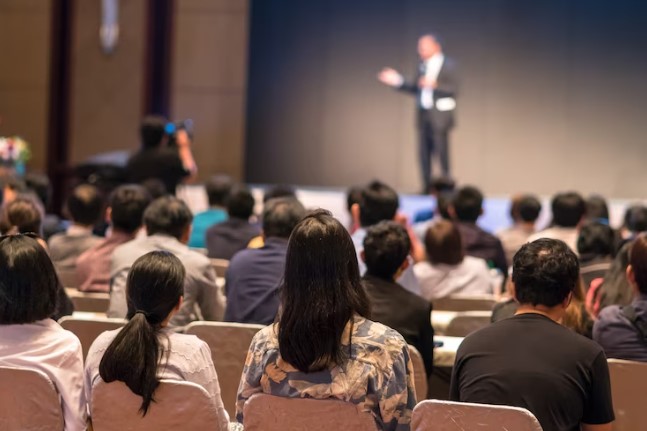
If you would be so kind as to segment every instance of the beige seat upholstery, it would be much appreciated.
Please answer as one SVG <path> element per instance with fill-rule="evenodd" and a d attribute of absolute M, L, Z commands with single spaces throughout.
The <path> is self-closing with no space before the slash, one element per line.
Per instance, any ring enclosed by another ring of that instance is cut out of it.
<path fill-rule="evenodd" d="M 464 311 L 462 312 L 457 312 L 446 327 L 444 335 L 451 337 L 464 337 L 475 331 L 487 326 L 491 323 L 491 312 L 487 311 Z"/>
<path fill-rule="evenodd" d="M 450 296 L 436 299 L 432 301 L 434 310 L 455 311 L 491 311 L 496 303 L 495 297 L 492 295 L 452 295 Z"/>
<path fill-rule="evenodd" d="M 20 368 L 0 367 L 0 430 L 13 431 L 40 431 L 44 430 L 61 431 L 65 428 L 61 404 L 56 388 L 46 374 L 40 371 Z"/>
<path fill-rule="evenodd" d="M 436 400 L 427 400 L 417 404 L 413 411 L 411 431 L 463 431 L 467 430 L 490 431 L 542 431 L 540 424 L 531 412 L 525 409 L 515 407 L 452 402 Z"/>
<path fill-rule="evenodd" d="M 231 418 L 235 418 L 235 408 L 237 392 L 246 358 L 251 341 L 255 334 L 265 326 L 261 325 L 218 322 L 201 322 L 193 322 L 187 326 L 185 333 L 195 335 L 207 343 L 210 347 L 214 364 L 218 375 L 223 403 Z"/>
<path fill-rule="evenodd" d="M 428 377 L 424 366 L 424 362 L 421 355 L 417 349 L 413 346 L 409 344 L 409 352 L 411 359 L 413 367 L 414 373 L 414 382 L 415 386 L 416 400 L 419 402 L 427 398 L 428 382 Z"/>
<path fill-rule="evenodd" d="M 125 325 L 128 322 L 124 319 L 100 317 L 87 318 L 83 317 L 65 316 L 60 319 L 59 323 L 63 328 L 72 332 L 78 337 L 82 345 L 83 355 L 85 359 L 91 345 L 100 334 L 105 331 L 117 329 Z"/>
<path fill-rule="evenodd" d="M 63 287 L 68 288 L 78 288 L 78 282 L 77 277 L 76 270 L 72 269 L 72 270 L 68 269 L 56 268 L 56 272 Z"/>
<path fill-rule="evenodd" d="M 647 406 L 645 394 L 645 388 L 647 388 L 647 363 L 629 361 L 613 359 L 608 359 L 612 394 L 615 416 L 615 421 L 613 425 L 614 431 L 631 431 L 647 429 Z"/>
<path fill-rule="evenodd" d="M 207 391 L 199 385 L 191 382 L 168 380 L 162 380 L 154 395 L 155 402 L 151 403 L 147 413 L 143 418 L 139 410 L 143 399 L 134 393 L 122 382 L 115 381 L 108 384 L 99 379 L 92 389 L 91 414 L 93 431 L 124 431 L 193 430 L 217 430 L 219 421 L 217 410 Z"/>
<path fill-rule="evenodd" d="M 211 263 L 218 277 L 225 277 L 226 272 L 229 265 L 229 260 L 212 258 Z"/>
<path fill-rule="evenodd" d="M 76 311 L 100 313 L 105 313 L 108 309 L 110 299 L 110 295 L 108 293 L 94 292 L 81 292 L 73 288 L 65 288 L 66 292 L 74 305 L 74 310 Z"/>
<path fill-rule="evenodd" d="M 285 398 L 264 394 L 255 394 L 244 404 L 244 431 L 328 431 L 333 430 L 376 431 L 377 427 L 371 414 L 361 411 L 359 406 L 334 399 Z"/>

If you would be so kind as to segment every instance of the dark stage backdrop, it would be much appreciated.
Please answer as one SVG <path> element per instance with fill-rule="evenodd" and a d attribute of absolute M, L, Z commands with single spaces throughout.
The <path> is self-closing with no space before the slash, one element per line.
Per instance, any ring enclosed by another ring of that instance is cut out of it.
<path fill-rule="evenodd" d="M 435 31 L 444 39 L 445 53 L 458 61 L 461 79 L 457 127 L 454 132 L 451 152 L 454 174 L 461 183 L 475 183 L 492 195 L 528 191 L 546 194 L 565 189 L 602 193 L 611 197 L 641 198 L 647 196 L 647 0 L 252 0 L 246 162 L 246 178 L 253 182 L 282 182 L 306 185 L 345 186 L 378 177 L 405 191 L 419 189 L 414 99 L 379 84 L 375 76 L 387 64 L 411 76 L 416 68 L 416 39 L 424 31 Z"/>

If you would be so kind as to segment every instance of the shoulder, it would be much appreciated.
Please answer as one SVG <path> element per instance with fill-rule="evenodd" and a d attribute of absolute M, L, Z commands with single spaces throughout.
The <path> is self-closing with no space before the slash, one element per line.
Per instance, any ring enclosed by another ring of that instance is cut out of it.
<path fill-rule="evenodd" d="M 60 232 L 53 235 L 49 238 L 48 244 L 51 246 L 59 245 L 65 241 L 67 235 L 66 232 Z"/>
<path fill-rule="evenodd" d="M 407 344 L 402 335 L 393 329 L 380 323 L 363 318 L 355 318 L 352 336 L 352 344 L 359 350 L 367 350 L 374 354 L 376 353 L 376 349 L 386 355 L 393 357 L 400 356 Z"/>
<path fill-rule="evenodd" d="M 414 274 L 418 277 L 424 277 L 428 275 L 433 272 L 433 268 L 431 264 L 430 263 L 426 261 L 422 261 L 422 262 L 415 263 L 413 267 Z"/>
<path fill-rule="evenodd" d="M 209 258 L 203 254 L 194 250 L 187 248 L 176 254 L 182 260 L 188 272 L 190 267 L 202 269 L 209 267 L 211 267 L 211 262 Z"/>
<path fill-rule="evenodd" d="M 57 344 L 66 350 L 75 351 L 81 351 L 81 343 L 79 339 L 75 334 L 70 331 L 66 330 L 60 326 L 56 321 L 49 327 L 53 337 L 55 337 Z"/>
<path fill-rule="evenodd" d="M 199 360 L 207 354 L 210 358 L 210 349 L 207 343 L 194 335 L 177 333 L 170 331 L 167 334 L 170 343 L 169 347 L 172 354 L 180 355 L 186 358 L 191 362 Z"/>
<path fill-rule="evenodd" d="M 278 349 L 278 328 L 276 323 L 271 325 L 267 326 L 260 330 L 254 335 L 250 348 L 256 351 L 265 351 L 274 349 Z"/>
<path fill-rule="evenodd" d="M 487 263 L 484 259 L 471 256 L 465 256 L 462 265 L 467 268 L 474 270 L 483 271 L 487 271 L 488 267 Z"/>

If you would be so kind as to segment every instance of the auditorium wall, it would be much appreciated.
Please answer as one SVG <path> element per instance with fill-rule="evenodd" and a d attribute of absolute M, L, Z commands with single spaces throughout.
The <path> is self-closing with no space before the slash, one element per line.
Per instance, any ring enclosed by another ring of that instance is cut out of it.
<path fill-rule="evenodd" d="M 540 0 L 533 1 L 501 0 L 309 0 L 252 0 L 251 25 L 246 171 L 247 180 L 258 182 L 283 182 L 310 185 L 345 186 L 378 177 L 406 191 L 419 190 L 414 100 L 378 84 L 375 74 L 384 66 L 392 66 L 412 77 L 416 66 L 415 40 L 422 32 L 434 31 L 444 38 L 446 54 L 458 60 L 461 81 L 456 129 L 452 137 L 451 157 L 455 176 L 461 183 L 476 183 L 491 195 L 530 190 L 547 195 L 566 188 L 605 194 L 611 197 L 640 198 L 645 196 L 647 149 L 644 123 L 647 116 L 647 27 L 647 2 L 636 0 Z"/>

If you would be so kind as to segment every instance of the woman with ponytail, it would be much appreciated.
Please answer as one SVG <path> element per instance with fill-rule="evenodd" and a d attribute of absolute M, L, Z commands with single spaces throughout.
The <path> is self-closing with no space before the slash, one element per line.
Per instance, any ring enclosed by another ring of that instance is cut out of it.
<path fill-rule="evenodd" d="M 218 379 L 207 344 L 195 336 L 176 333 L 167 328 L 169 321 L 182 305 L 185 270 L 179 259 L 169 252 L 153 251 L 137 259 L 130 270 L 127 282 L 128 324 L 123 328 L 102 333 L 91 346 L 86 362 L 85 373 L 85 390 L 91 413 L 92 386 L 100 379 L 107 383 L 118 381 L 124 382 L 132 392 L 142 397 L 141 416 L 145 416 L 155 399 L 154 394 L 161 378 L 188 381 L 202 385 L 211 396 L 221 419 L 220 424 L 213 424 L 223 431 L 227 431 L 229 420 L 221 399 Z"/>
<path fill-rule="evenodd" d="M 259 392 L 290 398 L 338 399 L 361 406 L 362 410 L 371 413 L 380 430 L 409 431 L 412 410 L 416 403 L 414 392 L 412 366 L 407 345 L 402 336 L 391 328 L 368 320 L 369 302 L 360 280 L 357 257 L 351 238 L 344 226 L 326 211 L 317 210 L 304 218 L 293 230 L 289 240 L 283 284 L 281 288 L 281 305 L 277 323 L 261 330 L 256 334 L 250 346 L 238 392 L 237 420 L 243 424 L 243 408 L 247 399 Z"/>

